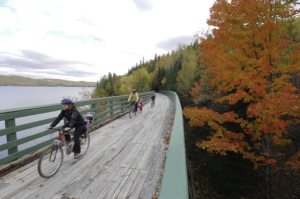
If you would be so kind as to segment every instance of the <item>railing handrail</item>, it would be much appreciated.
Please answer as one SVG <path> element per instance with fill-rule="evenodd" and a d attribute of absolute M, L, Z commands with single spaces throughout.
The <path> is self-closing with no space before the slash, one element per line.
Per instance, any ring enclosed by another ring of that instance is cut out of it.
<path fill-rule="evenodd" d="M 162 181 L 159 193 L 159 199 L 189 199 L 188 192 L 188 187 L 186 159 L 185 150 L 185 144 L 183 123 L 182 110 L 180 102 L 178 97 L 176 93 L 172 91 L 160 91 L 160 92 L 169 96 L 173 100 L 175 107 L 175 114 L 171 136 L 166 160 L 163 174 Z"/>
<path fill-rule="evenodd" d="M 45 113 L 49 112 L 48 109 L 53 109 L 53 111 L 62 109 L 61 108 L 61 104 L 59 103 L 54 103 L 56 104 L 52 104 L 36 106 L 20 108 L 10 109 L 0 110 L 0 121 L 9 119 L 22 117 Z M 117 100 L 127 98 L 130 96 L 128 95 L 122 95 L 120 96 L 116 96 L 100 98 L 93 99 L 87 100 L 76 101 L 73 103 L 77 106 L 82 106 L 106 102 L 113 100 Z M 140 96 L 146 95 L 152 92 L 146 92 L 144 93 L 139 93 Z M 33 112 L 36 110 L 40 110 L 40 111 L 37 113 Z M 19 114 L 19 112 L 24 112 L 23 114 Z M 44 109 L 42 110 L 39 109 Z"/>
<path fill-rule="evenodd" d="M 53 139 L 51 139 L 30 147 L 21 151 L 18 151 L 18 145 L 23 144 L 38 138 L 48 135 L 53 132 L 46 131 L 40 132 L 23 138 L 17 139 L 16 132 L 51 123 L 50 120 L 54 120 L 53 116 L 40 120 L 20 125 L 16 125 L 15 119 L 17 118 L 40 114 L 61 110 L 61 104 L 58 103 L 56 104 L 45 105 L 29 107 L 12 109 L 0 110 L 0 121 L 5 121 L 5 128 L 0 130 L 0 136 L 6 135 L 7 139 L 7 143 L 1 144 L 0 147 L 0 151 L 8 150 L 8 156 L 0 159 L 0 166 L 16 159 L 31 152 L 35 151 L 51 143 Z M 80 111 L 81 113 L 85 113 L 91 111 L 95 112 L 102 109 L 110 109 L 103 112 L 96 114 L 94 118 L 105 117 L 94 121 L 93 125 L 96 125 L 123 113 L 130 107 L 130 104 L 127 104 L 127 100 L 130 95 L 120 95 L 122 96 L 117 96 L 101 98 L 87 100 L 75 101 L 74 104 L 78 107 L 82 106 L 91 105 L 91 107 L 87 110 Z M 152 92 L 147 92 L 143 93 L 139 93 L 140 98 L 144 98 L 144 102 L 145 101 L 149 100 Z M 107 102 L 105 105 L 97 107 L 96 104 Z M 118 101 L 114 103 L 114 100 L 121 100 Z M 115 114 L 114 111 L 119 111 Z M 120 107 L 113 107 L 117 105 Z"/>

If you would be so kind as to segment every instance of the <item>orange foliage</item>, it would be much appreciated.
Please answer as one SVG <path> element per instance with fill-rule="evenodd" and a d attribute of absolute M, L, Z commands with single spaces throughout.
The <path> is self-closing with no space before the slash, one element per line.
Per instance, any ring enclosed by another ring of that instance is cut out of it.
<path fill-rule="evenodd" d="M 298 89 L 290 82 L 291 73 L 299 73 L 300 69 L 300 44 L 291 53 L 282 57 L 285 48 L 293 41 L 285 39 L 279 24 L 280 20 L 293 17 L 297 12 L 289 2 L 280 0 L 275 1 L 257 0 L 232 0 L 230 4 L 225 0 L 216 0 L 210 11 L 210 19 L 206 22 L 210 25 L 218 28 L 213 29 L 213 39 L 201 39 L 201 55 L 199 61 L 206 66 L 205 70 L 213 72 L 210 84 L 216 93 L 224 94 L 214 102 L 236 104 L 239 100 L 247 104 L 247 118 L 240 118 L 235 112 L 230 112 L 221 114 L 205 107 L 201 109 L 197 108 L 184 108 L 183 114 L 190 119 L 190 125 L 196 127 L 208 124 L 213 131 L 208 141 L 196 142 L 198 146 L 208 151 L 226 155 L 226 151 L 238 152 L 253 162 L 255 168 L 261 165 L 273 164 L 277 162 L 270 153 L 270 148 L 261 144 L 270 141 L 279 146 L 281 137 L 287 133 L 286 128 L 289 122 L 287 119 L 283 120 L 283 116 L 300 117 L 300 98 Z M 243 139 L 245 134 L 252 135 L 252 141 L 259 143 L 255 146 L 260 147 L 261 154 L 253 153 L 247 142 Z M 224 122 L 238 123 L 244 132 L 232 132 L 223 127 Z M 190 92 L 194 99 L 203 93 L 201 86 L 203 79 L 199 83 L 195 83 L 195 88 Z M 300 166 L 298 162 L 294 161 L 293 165 Z"/>

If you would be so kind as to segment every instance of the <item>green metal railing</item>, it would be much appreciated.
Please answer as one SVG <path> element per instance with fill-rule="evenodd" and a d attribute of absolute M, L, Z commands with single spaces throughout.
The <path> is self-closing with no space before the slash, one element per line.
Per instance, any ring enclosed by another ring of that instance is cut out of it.
<path fill-rule="evenodd" d="M 17 132 L 20 131 L 25 130 L 43 125 L 52 123 L 55 117 L 16 126 L 16 118 L 24 117 L 29 116 L 51 112 L 61 110 L 61 104 L 50 104 L 52 105 L 39 106 L 23 108 L 2 110 L 0 112 L 0 121 L 5 121 L 5 128 L 0 131 L 0 136 L 6 136 L 7 140 L 7 143 L 0 145 L 0 151 L 8 150 L 8 155 L 0 160 L 0 165 L 2 165 L 17 159 L 27 154 L 37 150 L 53 142 L 54 138 L 48 140 L 31 147 L 25 149 L 21 151 L 18 151 L 18 145 L 20 145 L 44 136 L 51 134 L 53 132 L 46 130 L 42 132 L 19 139 L 17 139 Z M 129 95 L 123 95 L 121 96 L 116 96 L 112 97 L 100 98 L 88 100 L 78 101 L 74 103 L 77 107 L 84 106 L 89 106 L 89 109 L 81 111 L 81 114 L 84 114 L 88 112 L 96 112 L 102 110 L 103 112 L 95 114 L 95 121 L 93 125 L 96 125 L 114 117 L 127 111 L 130 106 L 127 102 Z M 139 93 L 139 97 L 143 99 L 145 102 L 150 99 L 152 92 L 147 92 L 145 93 Z"/>
<path fill-rule="evenodd" d="M 162 180 L 161 187 L 159 193 L 159 199 L 189 199 L 188 192 L 188 185 L 187 170 L 185 150 L 185 144 L 183 123 L 182 110 L 180 102 L 178 97 L 176 93 L 171 91 L 161 91 L 159 92 L 168 96 L 173 100 L 175 107 L 175 114 L 171 136 L 163 175 Z"/>

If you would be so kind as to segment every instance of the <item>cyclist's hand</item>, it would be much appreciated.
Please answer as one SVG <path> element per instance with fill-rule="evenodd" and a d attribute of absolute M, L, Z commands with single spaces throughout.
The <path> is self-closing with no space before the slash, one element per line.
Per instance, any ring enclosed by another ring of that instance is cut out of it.
<path fill-rule="evenodd" d="M 48 126 L 48 127 L 45 128 L 48 129 L 50 130 L 54 128 L 52 126 Z"/>
<path fill-rule="evenodd" d="M 67 127 L 63 130 L 68 131 L 72 128 Z"/>

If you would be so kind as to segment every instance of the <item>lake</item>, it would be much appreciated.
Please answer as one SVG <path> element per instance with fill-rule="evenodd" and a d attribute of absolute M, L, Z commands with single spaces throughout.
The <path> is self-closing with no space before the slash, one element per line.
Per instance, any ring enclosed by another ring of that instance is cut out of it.
<path fill-rule="evenodd" d="M 79 101 L 81 98 L 80 92 L 87 91 L 91 91 L 95 88 L 91 87 L 84 87 L 86 88 L 78 87 L 42 87 L 8 86 L 0 86 L 0 110 L 19 108 L 59 103 L 63 97 L 77 97 Z M 56 117 L 60 111 L 53 111 L 53 112 L 25 117 L 17 118 L 16 121 L 16 125 L 24 124 L 45 119 L 52 117 Z M 17 132 L 17 137 L 18 139 L 44 131 L 46 126 L 51 125 L 49 124 Z M 29 147 L 50 139 L 51 135 L 48 135 L 26 143 L 18 146 L 19 151 L 23 150 Z M 0 145 L 6 143 L 6 136 L 0 136 Z M 0 151 L 0 158 L 7 156 L 7 150 L 3 151 Z M 4 121 L 0 121 L 0 129 L 4 129 L 5 125 Z M 57 136 L 56 132 L 55 134 L 51 136 Z M 61 122 L 59 125 L 64 124 Z"/>

